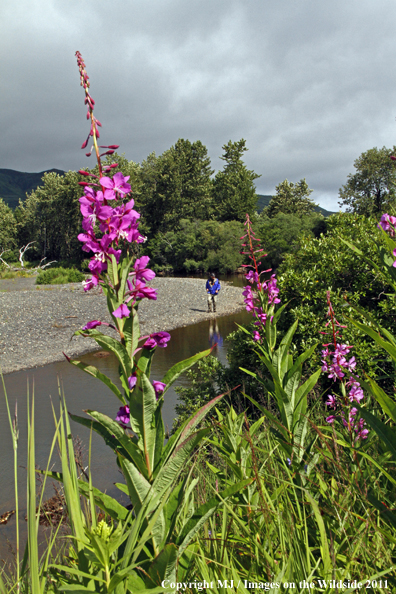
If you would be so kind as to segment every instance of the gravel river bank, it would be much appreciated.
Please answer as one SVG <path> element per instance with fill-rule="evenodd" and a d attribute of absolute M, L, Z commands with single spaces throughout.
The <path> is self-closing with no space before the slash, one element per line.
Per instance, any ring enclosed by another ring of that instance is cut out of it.
<path fill-rule="evenodd" d="M 92 320 L 110 321 L 105 296 L 98 288 L 85 293 L 81 284 L 36 286 L 31 278 L 21 278 L 13 280 L 0 280 L 0 367 L 4 374 L 47 364 L 52 362 L 64 360 L 63 352 L 72 357 L 97 350 L 97 345 L 92 339 L 81 337 L 72 337 L 73 332 Z M 205 281 L 191 278 L 165 278 L 157 277 L 149 285 L 157 289 L 157 301 L 143 300 L 139 306 L 139 317 L 142 335 L 162 330 L 167 331 L 199 322 L 215 316 L 207 312 Z M 243 305 L 242 289 L 223 283 L 218 300 L 217 317 L 234 313 L 242 309 Z"/>

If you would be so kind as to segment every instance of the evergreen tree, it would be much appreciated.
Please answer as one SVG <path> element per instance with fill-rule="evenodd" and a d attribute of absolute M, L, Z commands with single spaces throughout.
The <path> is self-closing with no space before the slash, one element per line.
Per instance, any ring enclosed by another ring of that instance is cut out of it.
<path fill-rule="evenodd" d="M 271 198 L 265 214 L 271 218 L 280 213 L 288 214 L 300 217 L 312 213 L 316 205 L 310 197 L 312 191 L 304 178 L 296 183 L 290 182 L 286 179 L 276 186 L 276 194 Z"/>
<path fill-rule="evenodd" d="M 367 216 L 373 215 L 377 216 L 380 215 L 388 210 L 396 207 L 396 164 L 391 158 L 396 152 L 395 145 L 392 150 L 385 147 L 379 149 L 375 147 L 361 154 L 359 158 L 355 160 L 354 165 L 356 172 L 353 174 L 349 174 L 347 183 L 339 190 L 340 206 L 347 206 L 346 211 Z"/>
<path fill-rule="evenodd" d="M 142 184 L 142 215 L 147 216 L 152 235 L 159 231 L 166 231 L 177 229 L 181 219 L 209 219 L 212 213 L 211 179 L 212 171 L 206 147 L 199 140 L 192 143 L 188 140 L 180 139 L 173 146 L 157 158 L 154 152 L 142 164 L 141 174 Z"/>
<path fill-rule="evenodd" d="M 213 188 L 214 206 L 216 210 L 216 218 L 221 221 L 235 220 L 244 221 L 248 212 L 250 216 L 256 211 L 257 203 L 257 197 L 254 182 L 259 176 L 253 171 L 247 169 L 243 162 L 242 157 L 247 150 L 245 139 L 234 142 L 230 141 L 223 146 L 224 155 L 220 158 L 226 162 L 222 171 L 219 171 L 216 175 L 213 182 Z"/>

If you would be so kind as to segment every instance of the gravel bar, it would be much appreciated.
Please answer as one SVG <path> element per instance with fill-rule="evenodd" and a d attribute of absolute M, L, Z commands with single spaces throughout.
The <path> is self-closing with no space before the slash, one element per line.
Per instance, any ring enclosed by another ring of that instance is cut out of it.
<path fill-rule="evenodd" d="M 81 337 L 72 337 L 73 332 L 92 320 L 110 321 L 105 296 L 98 288 L 85 293 L 81 284 L 34 286 L 34 279 L 20 279 L 0 281 L 0 367 L 4 374 L 64 360 L 63 352 L 72 357 L 97 350 L 97 345 L 93 339 Z M 217 314 L 207 313 L 207 304 L 204 280 L 189 278 L 167 278 L 157 277 L 149 285 L 157 289 L 158 300 L 154 301 L 145 299 L 139 304 L 139 317 L 142 335 L 163 330 L 167 331 L 199 322 L 208 319 L 214 315 L 220 316 L 235 313 L 243 308 L 242 289 L 223 282 L 217 305 Z M 103 327 L 111 334 L 113 330 Z"/>

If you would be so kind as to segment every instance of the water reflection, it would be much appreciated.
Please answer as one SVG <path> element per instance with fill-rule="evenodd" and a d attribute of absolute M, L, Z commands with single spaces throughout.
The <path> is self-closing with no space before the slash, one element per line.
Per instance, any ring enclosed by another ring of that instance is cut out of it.
<path fill-rule="evenodd" d="M 209 319 L 209 343 L 211 347 L 215 347 L 212 352 L 214 356 L 218 348 L 219 350 L 223 345 L 223 339 L 220 333 L 217 318 Z"/>
<path fill-rule="evenodd" d="M 12 411 L 17 400 L 20 432 L 18 448 L 18 483 L 21 496 L 21 524 L 24 529 L 26 483 L 27 433 L 26 397 L 28 380 L 31 394 L 34 381 L 36 437 L 36 464 L 45 469 L 54 433 L 54 424 L 51 406 L 51 399 L 58 411 L 58 377 L 64 390 L 69 411 L 78 415 L 84 415 L 84 409 L 98 410 L 114 419 L 120 403 L 105 385 L 70 364 L 61 362 L 25 371 L 7 374 L 4 379 Z M 251 316 L 243 311 L 237 314 L 215 318 L 171 331 L 171 339 L 166 348 L 158 349 L 155 355 L 151 379 L 161 381 L 168 369 L 176 363 L 208 348 L 210 344 L 218 343 L 213 353 L 226 365 L 227 344 L 226 337 L 236 329 L 236 323 L 242 324 L 250 321 Z M 3 393 L 0 387 L 0 470 L 2 479 L 0 485 L 0 515 L 14 508 L 13 457 L 12 443 Z M 94 486 L 118 498 L 121 493 L 113 484 L 122 480 L 112 452 L 95 432 L 92 439 L 92 455 L 91 468 Z M 117 360 L 111 355 L 98 352 L 80 357 L 85 363 L 93 365 L 111 378 L 114 383 L 119 383 Z M 173 387 L 189 385 L 183 375 L 166 393 L 163 414 L 165 424 L 168 428 L 172 427 L 177 396 Z M 15 516 L 5 525 L 0 525 L 0 559 L 7 554 L 6 539 L 14 540 Z M 79 436 L 84 444 L 89 444 L 89 430 L 72 422 L 73 435 Z M 59 470 L 59 464 L 55 458 L 54 470 Z M 53 496 L 51 485 L 47 496 Z M 85 445 L 85 453 L 87 461 L 87 446 Z"/>

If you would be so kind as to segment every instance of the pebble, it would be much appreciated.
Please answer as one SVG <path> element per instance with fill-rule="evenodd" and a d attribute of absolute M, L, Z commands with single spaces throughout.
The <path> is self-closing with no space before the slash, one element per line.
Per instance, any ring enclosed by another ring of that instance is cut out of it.
<path fill-rule="evenodd" d="M 64 360 L 63 353 L 72 358 L 99 348 L 93 339 L 73 335 L 74 332 L 92 320 L 111 321 L 107 307 L 106 298 L 99 288 L 85 293 L 81 284 L 35 286 L 30 282 L 22 283 L 2 280 L 1 284 L 0 301 L 0 369 L 3 374 Z M 138 310 L 142 335 L 160 331 L 169 331 L 175 328 L 196 323 L 212 317 L 231 314 L 241 310 L 244 306 L 241 288 L 231 286 L 223 282 L 218 301 L 216 314 L 208 313 L 204 280 L 191 278 L 167 278 L 157 277 L 149 285 L 157 289 L 157 301 L 143 299 Z M 115 335 L 114 331 L 106 327 L 104 332 Z M 18 281 L 29 281 L 32 279 L 18 279 Z"/>

